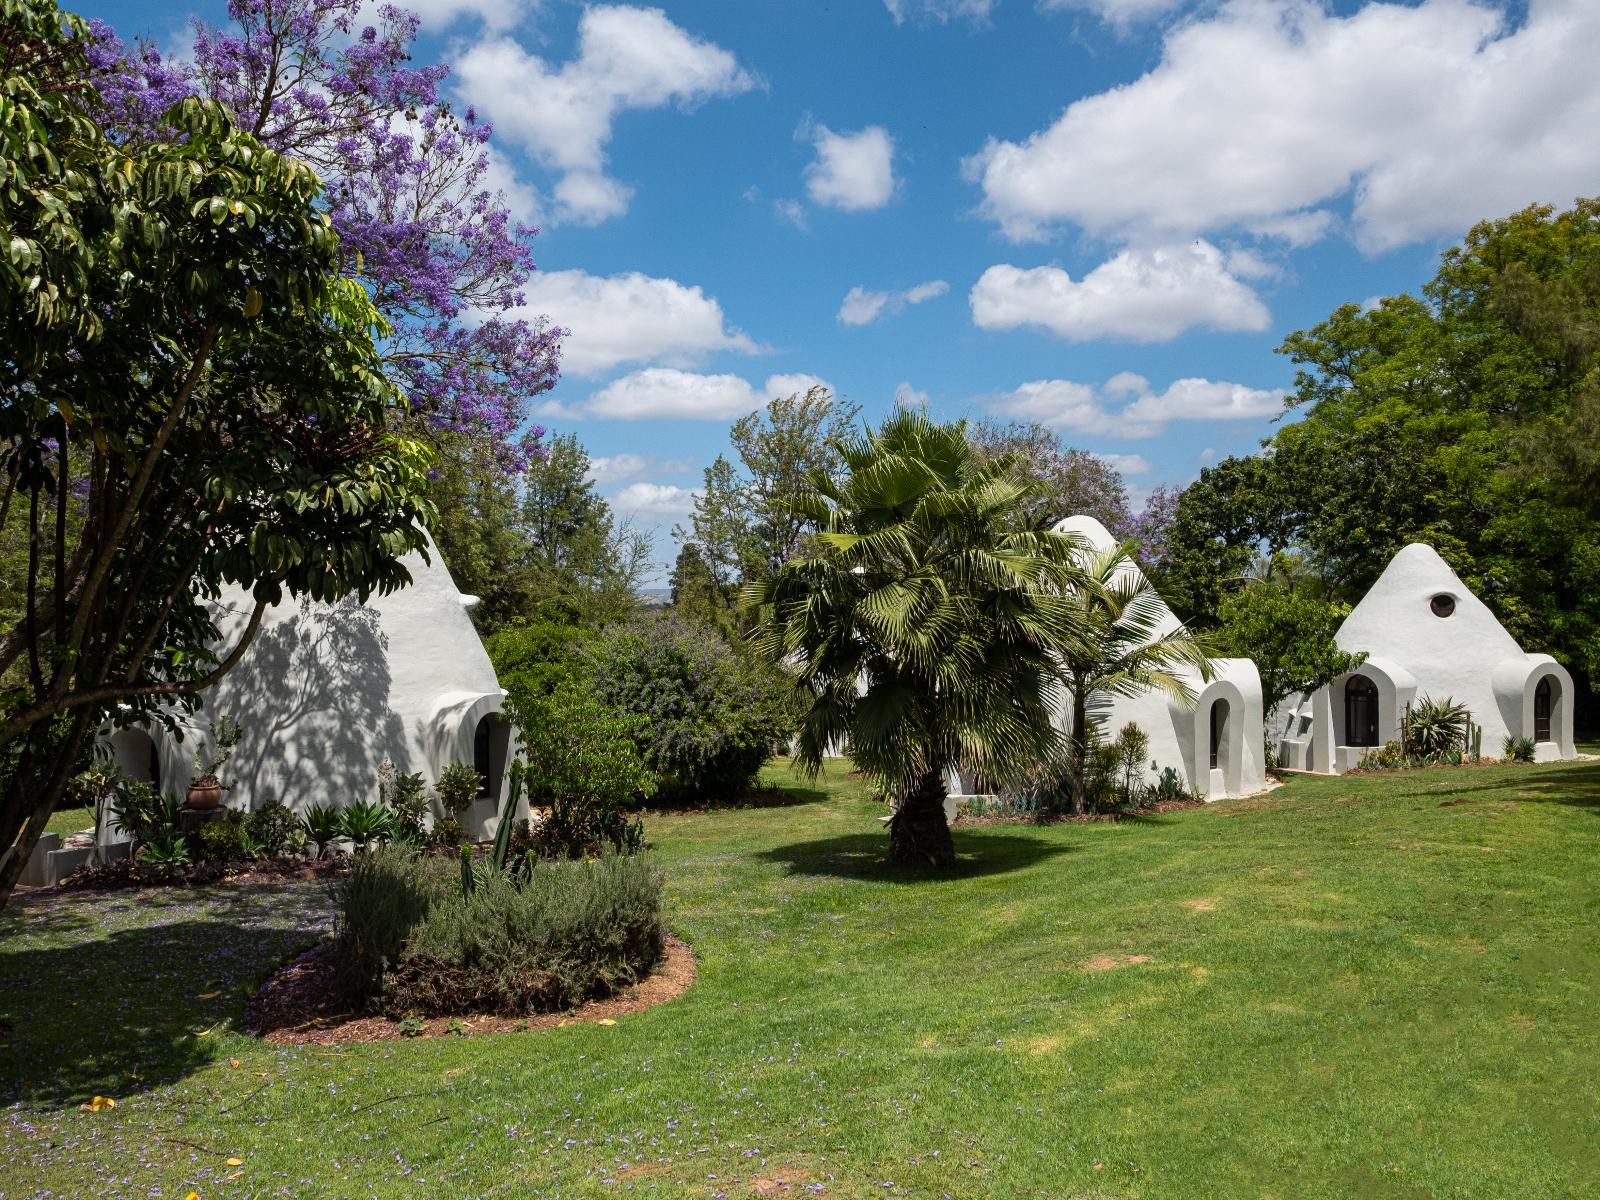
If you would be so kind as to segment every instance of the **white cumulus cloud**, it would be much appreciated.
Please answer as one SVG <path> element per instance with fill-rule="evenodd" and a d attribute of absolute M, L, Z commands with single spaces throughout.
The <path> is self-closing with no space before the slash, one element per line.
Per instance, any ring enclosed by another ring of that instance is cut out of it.
<path fill-rule="evenodd" d="M 1104 453 L 1097 453 L 1093 455 L 1124 476 L 1148 474 L 1153 470 L 1153 466 L 1144 456 L 1136 454 Z"/>
<path fill-rule="evenodd" d="M 705 100 L 739 94 L 758 85 L 729 52 L 678 27 L 660 9 L 625 6 L 597 6 L 586 9 L 579 23 L 577 56 L 559 67 L 529 52 L 509 36 L 494 33 L 468 48 L 456 63 L 461 95 L 492 117 L 499 132 L 521 144 L 542 165 L 562 174 L 554 189 L 556 218 L 593 224 L 626 211 L 632 189 L 607 175 L 606 149 L 615 119 L 626 110 L 659 108 L 674 103 L 686 110 Z"/>
<path fill-rule="evenodd" d="M 609 498 L 614 509 L 624 516 L 670 516 L 687 514 L 692 508 L 699 493 L 694 490 L 677 486 L 642 481 L 630 484 Z"/>
<path fill-rule="evenodd" d="M 714 351 L 758 352 L 761 348 L 744 333 L 728 326 L 720 303 L 697 286 L 635 272 L 597 277 L 580 270 L 535 272 L 524 289 L 523 315 L 547 315 L 552 323 L 570 331 L 563 344 L 563 371 L 577 376 L 597 374 L 628 362 L 692 362 Z"/>
<path fill-rule="evenodd" d="M 1041 10 L 1088 10 L 1107 24 L 1119 28 L 1126 28 L 1136 23 L 1162 16 L 1184 7 L 1190 0 L 1038 0 Z"/>
<path fill-rule="evenodd" d="M 1257 389 L 1234 383 L 1196 378 L 1179 379 L 1158 393 L 1144 377 L 1126 371 L 1098 386 L 1064 380 L 1042 380 L 1025 383 L 1010 393 L 990 399 L 989 407 L 999 414 L 1081 433 L 1138 438 L 1156 436 L 1174 421 L 1259 419 L 1280 412 L 1287 389 Z M 1111 462 L 1116 456 L 1100 455 Z"/>
<path fill-rule="evenodd" d="M 885 0 L 885 5 L 897 26 L 909 19 L 921 19 L 945 23 L 958 18 L 986 19 L 990 14 L 997 0 Z"/>
<path fill-rule="evenodd" d="M 896 385 L 894 396 L 894 403 L 898 406 L 907 406 L 926 407 L 930 399 L 928 391 L 915 389 L 909 382 L 902 382 Z"/>
<path fill-rule="evenodd" d="M 1077 281 L 1059 267 L 1020 268 L 1009 264 L 992 265 L 978 280 L 969 296 L 974 322 L 983 329 L 1002 330 L 1034 325 L 1073 341 L 1113 338 L 1144 342 L 1167 341 L 1192 328 L 1226 331 L 1257 331 L 1267 328 L 1271 316 L 1256 292 L 1231 272 L 1224 254 L 1210 242 L 1199 242 L 1125 249 Z"/>
<path fill-rule="evenodd" d="M 1319 0 L 1225 0 L 1216 10 L 1168 30 L 1159 63 L 1136 81 L 1072 102 L 1053 123 L 1021 141 L 993 139 L 966 163 L 969 174 L 983 186 L 983 211 L 1016 240 L 1043 236 L 1063 222 L 1115 237 L 1163 238 L 1239 228 L 1304 244 L 1332 228 L 1328 205 L 1348 202 L 1353 233 L 1360 247 L 1373 253 L 1429 237 L 1458 235 L 1474 221 L 1541 201 L 1561 205 L 1593 192 L 1600 173 L 1600 71 L 1594 70 L 1600 38 L 1600 5 L 1591 0 L 1531 0 L 1520 22 L 1507 4 L 1476 0 L 1424 0 L 1415 4 L 1371 3 L 1341 15 Z"/>
<path fill-rule="evenodd" d="M 948 292 L 948 283 L 943 280 L 933 280 L 899 291 L 877 291 L 855 286 L 846 294 L 836 317 L 842 323 L 855 326 L 867 325 L 883 315 L 896 313 L 909 306 L 942 296 Z"/>
<path fill-rule="evenodd" d="M 816 156 L 805 172 L 807 193 L 814 203 L 847 211 L 869 210 L 884 206 L 892 197 L 895 185 L 892 165 L 894 141 L 882 126 L 870 126 L 855 133 L 836 133 L 823 124 L 801 126 L 800 136 L 813 144 Z"/>
<path fill-rule="evenodd" d="M 742 377 L 732 374 L 703 374 L 662 367 L 653 367 L 636 371 L 611 382 L 596 392 L 580 410 L 586 416 L 623 420 L 662 419 L 731 420 L 764 406 L 770 399 L 804 392 L 813 386 L 830 386 L 823 380 L 808 374 L 784 374 L 771 376 L 759 390 Z"/>
<path fill-rule="evenodd" d="M 407 0 L 405 7 L 421 17 L 421 29 L 424 34 L 433 34 L 463 18 L 472 17 L 482 21 L 487 28 L 494 30 L 506 29 L 517 23 L 536 0 Z"/>

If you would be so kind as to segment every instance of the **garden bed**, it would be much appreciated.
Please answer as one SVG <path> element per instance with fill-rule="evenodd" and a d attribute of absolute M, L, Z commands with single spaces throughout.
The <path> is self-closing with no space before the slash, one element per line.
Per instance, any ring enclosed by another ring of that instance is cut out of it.
<path fill-rule="evenodd" d="M 668 1002 L 687 992 L 697 976 L 697 962 L 688 944 L 669 936 L 665 941 L 662 958 L 650 976 L 610 997 L 591 999 L 570 1010 L 514 1017 L 478 1014 L 399 1020 L 354 1011 L 337 996 L 332 942 L 325 941 L 303 953 L 273 975 L 250 1000 L 245 1013 L 245 1031 L 276 1045 L 325 1045 L 447 1036 L 532 1031 L 582 1022 L 606 1022 Z"/>
<path fill-rule="evenodd" d="M 964 813 L 957 816 L 954 826 L 958 828 L 1003 825 L 1093 824 L 1134 819 L 1171 812 L 1205 807 L 1208 802 L 1202 799 L 1185 799 L 1164 801 L 1134 809 L 1078 815 L 1064 814 L 1052 816 L 1042 821 L 1032 814 L 1015 812 L 989 813 L 979 816 Z"/>
<path fill-rule="evenodd" d="M 130 858 L 81 868 L 54 886 L 56 890 L 76 891 L 117 890 L 133 888 L 208 886 L 224 882 L 255 883 L 307 880 L 332 880 L 349 875 L 349 859 L 343 855 L 318 860 L 296 857 L 220 862 L 202 862 L 162 869 L 143 867 Z"/>

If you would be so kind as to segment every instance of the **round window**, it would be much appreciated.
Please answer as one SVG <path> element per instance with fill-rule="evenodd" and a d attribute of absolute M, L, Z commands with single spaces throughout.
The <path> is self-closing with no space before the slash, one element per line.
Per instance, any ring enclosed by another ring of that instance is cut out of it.
<path fill-rule="evenodd" d="M 1430 608 L 1434 615 L 1441 618 L 1448 618 L 1453 614 L 1456 604 L 1455 598 L 1448 594 L 1441 593 L 1432 597 L 1430 601 Z"/>

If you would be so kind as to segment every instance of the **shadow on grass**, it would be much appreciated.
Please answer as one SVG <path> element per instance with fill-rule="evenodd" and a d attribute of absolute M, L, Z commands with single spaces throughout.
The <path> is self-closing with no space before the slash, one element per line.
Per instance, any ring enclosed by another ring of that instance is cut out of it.
<path fill-rule="evenodd" d="M 718 799 L 706 799 L 691 797 L 653 797 L 641 811 L 646 817 L 651 813 L 674 814 L 732 811 L 755 808 L 784 808 L 819 803 L 830 799 L 829 793 L 823 787 L 808 787 L 785 784 L 780 786 L 754 789 Z"/>
<path fill-rule="evenodd" d="M 120 892 L 35 895 L 7 912 L 0 926 L 0 1011 L 0 1104 L 70 1107 L 97 1094 L 118 1098 L 172 1084 L 219 1058 L 220 1024 L 240 1020 L 247 995 L 277 966 L 327 932 L 326 914 L 307 902 L 306 890 L 231 885 L 191 892 Z M 115 924 L 127 913 L 140 923 L 101 934 L 103 924 Z"/>
<path fill-rule="evenodd" d="M 1454 799 L 1479 793 L 1511 793 L 1501 797 L 1521 803 L 1548 803 L 1600 810 L 1600 762 L 1532 765 L 1495 770 L 1493 782 L 1475 782 L 1469 786 L 1438 787 L 1439 774 L 1432 774 L 1433 787 L 1396 791 L 1396 799 Z M 1464 778 L 1471 778 L 1474 773 L 1463 772 Z"/>
<path fill-rule="evenodd" d="M 759 858 L 786 866 L 788 874 L 822 876 L 901 883 L 935 882 L 989 876 L 1020 870 L 1071 851 L 1070 845 L 1012 834 L 956 830 L 957 863 L 945 869 L 887 863 L 887 833 L 866 832 L 782 845 L 760 853 Z"/>

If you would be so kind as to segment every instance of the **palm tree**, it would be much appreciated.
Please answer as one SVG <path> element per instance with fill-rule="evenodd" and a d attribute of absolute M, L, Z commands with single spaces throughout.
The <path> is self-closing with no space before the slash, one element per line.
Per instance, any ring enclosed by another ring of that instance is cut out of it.
<path fill-rule="evenodd" d="M 1061 678 L 1071 697 L 1072 715 L 1068 752 L 1074 815 L 1082 815 L 1085 808 L 1085 766 L 1091 739 L 1091 711 L 1118 696 L 1135 696 L 1151 690 L 1163 692 L 1191 706 L 1196 695 L 1189 681 L 1191 670 L 1207 681 L 1213 676 L 1206 646 L 1174 618 L 1162 599 L 1131 559 L 1131 543 L 1086 553 L 1081 561 L 1086 579 L 1069 596 L 1081 635 L 1060 652 Z"/>
<path fill-rule="evenodd" d="M 819 532 L 771 577 L 747 585 L 743 599 L 758 615 L 751 637 L 766 659 L 790 666 L 811 698 L 797 742 L 796 763 L 814 775 L 826 754 L 842 748 L 892 800 L 889 853 L 891 861 L 949 864 L 955 852 L 944 810 L 946 769 L 956 762 L 992 776 L 1007 776 L 1051 752 L 1061 739 L 1049 716 L 1060 689 L 1053 654 L 1075 638 L 1079 617 L 1068 595 L 1081 576 L 1082 541 L 1066 534 L 1027 531 L 1021 515 L 1031 490 L 1008 457 L 982 463 L 969 446 L 964 423 L 937 425 L 916 411 L 901 410 L 878 430 L 837 446 L 845 469 L 837 480 L 818 475 L 793 503 Z"/>

